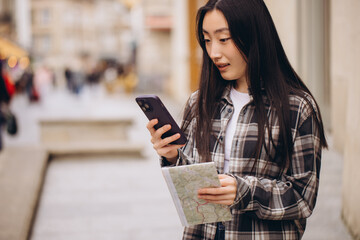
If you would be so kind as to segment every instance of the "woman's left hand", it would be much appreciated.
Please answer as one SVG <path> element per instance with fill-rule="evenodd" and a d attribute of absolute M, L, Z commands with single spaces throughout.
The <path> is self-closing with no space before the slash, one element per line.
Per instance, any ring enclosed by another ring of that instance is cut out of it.
<path fill-rule="evenodd" d="M 217 188 L 207 188 L 199 189 L 198 192 L 198 198 L 206 201 L 210 203 L 214 203 L 218 204 L 229 205 L 229 206 L 233 204 L 236 196 L 237 188 L 237 184 L 236 179 L 230 176 L 222 174 L 218 175 L 221 185 L 221 187 Z"/>

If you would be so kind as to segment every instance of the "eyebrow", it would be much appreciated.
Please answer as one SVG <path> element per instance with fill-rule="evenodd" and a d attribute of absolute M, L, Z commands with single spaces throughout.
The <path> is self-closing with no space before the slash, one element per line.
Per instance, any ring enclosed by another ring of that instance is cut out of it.
<path fill-rule="evenodd" d="M 225 27 L 223 28 L 222 28 L 215 30 L 214 34 L 215 32 L 215 34 L 226 31 L 229 31 L 229 29 Z M 204 29 L 203 28 L 203 33 L 209 34 L 209 32 Z"/>

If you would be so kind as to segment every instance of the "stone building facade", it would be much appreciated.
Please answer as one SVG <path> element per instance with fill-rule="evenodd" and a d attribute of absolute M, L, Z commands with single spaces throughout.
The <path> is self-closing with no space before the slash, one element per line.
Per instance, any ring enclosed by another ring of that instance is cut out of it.
<path fill-rule="evenodd" d="M 6 36 L 6 37 L 14 39 L 15 37 L 16 31 L 14 31 L 15 29 L 15 21 L 14 17 L 15 9 L 15 5 L 13 1 L 7 0 L 0 0 L 0 36 Z"/>
<path fill-rule="evenodd" d="M 356 0 L 347 0 L 341 1 L 331 0 L 331 7 L 331 88 L 332 92 L 331 105 L 332 134 L 334 142 L 334 147 L 343 153 L 344 159 L 342 209 L 342 217 L 354 239 L 360 239 L 360 191 L 358 190 L 360 183 L 360 174 L 357 172 L 360 168 L 360 163 L 359 159 L 360 153 L 360 109 L 359 105 L 360 101 L 360 83 L 359 79 L 360 73 L 360 62 L 359 58 L 360 54 L 360 26 L 356 23 L 360 22 L 359 9 L 360 11 L 360 2 Z"/>
<path fill-rule="evenodd" d="M 161 92 L 166 91 L 169 81 L 172 69 L 171 60 L 172 52 L 171 48 L 172 44 L 171 40 L 174 29 L 174 25 L 173 8 L 176 1 L 170 0 L 142 0 L 140 3 L 142 13 L 137 15 L 142 16 L 142 27 L 137 38 L 137 67 L 140 81 L 138 90 L 144 92 Z"/>
<path fill-rule="evenodd" d="M 129 45 L 130 45 L 131 31 L 129 24 L 130 12 L 120 1 L 114 0 L 106 0 L 102 1 L 94 0 L 61 0 L 57 1 L 35 0 L 31 0 L 32 32 L 32 47 L 35 63 L 45 64 L 50 67 L 58 71 L 62 71 L 67 65 L 75 70 L 83 70 L 93 65 L 95 61 L 102 58 L 113 59 L 122 62 L 126 62 L 130 58 Z"/>

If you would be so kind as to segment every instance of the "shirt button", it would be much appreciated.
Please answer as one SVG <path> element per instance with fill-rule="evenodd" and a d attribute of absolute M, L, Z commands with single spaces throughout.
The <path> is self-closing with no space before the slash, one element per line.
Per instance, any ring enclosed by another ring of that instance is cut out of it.
<path fill-rule="evenodd" d="M 231 113 L 232 111 L 232 109 L 228 109 L 228 113 Z"/>

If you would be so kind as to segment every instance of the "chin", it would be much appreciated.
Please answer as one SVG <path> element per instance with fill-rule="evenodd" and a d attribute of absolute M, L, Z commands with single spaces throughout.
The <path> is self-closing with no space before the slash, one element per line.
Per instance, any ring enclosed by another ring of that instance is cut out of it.
<path fill-rule="evenodd" d="M 237 79 L 231 77 L 225 76 L 222 75 L 222 78 L 227 81 L 233 81 Z"/>

